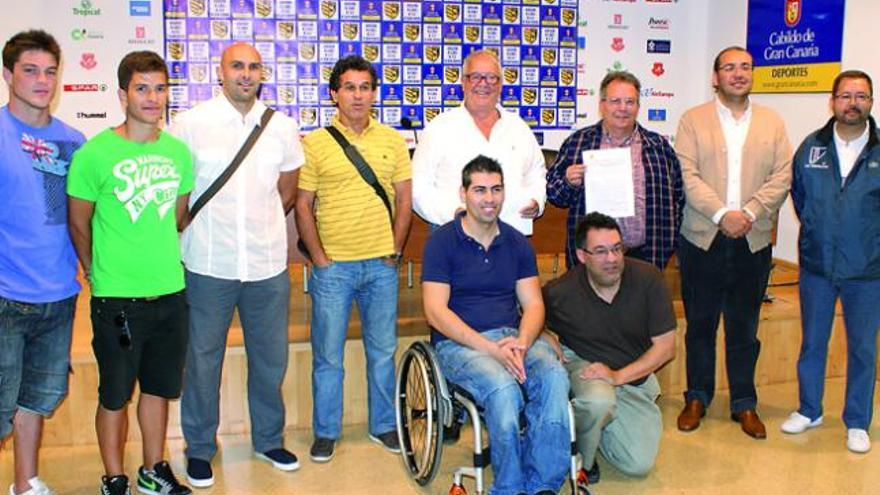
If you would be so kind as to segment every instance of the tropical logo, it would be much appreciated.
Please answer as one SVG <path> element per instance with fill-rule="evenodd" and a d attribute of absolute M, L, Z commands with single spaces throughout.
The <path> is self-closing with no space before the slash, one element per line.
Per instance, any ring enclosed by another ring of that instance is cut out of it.
<path fill-rule="evenodd" d="M 94 7 L 92 0 L 81 0 L 73 9 L 73 15 L 88 17 L 86 16 L 101 16 L 101 9 Z"/>

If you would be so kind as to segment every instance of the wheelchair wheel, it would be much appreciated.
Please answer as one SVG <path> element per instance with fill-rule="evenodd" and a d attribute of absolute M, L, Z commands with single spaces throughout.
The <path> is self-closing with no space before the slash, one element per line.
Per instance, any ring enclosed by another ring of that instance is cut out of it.
<path fill-rule="evenodd" d="M 401 454 L 405 465 L 410 474 L 419 485 L 427 485 L 434 477 L 440 464 L 443 442 L 443 427 L 449 414 L 448 398 L 444 397 L 446 387 L 429 344 L 422 342 L 415 342 L 405 353 L 400 363 L 396 379 L 396 415 L 398 434 L 401 446 Z"/>

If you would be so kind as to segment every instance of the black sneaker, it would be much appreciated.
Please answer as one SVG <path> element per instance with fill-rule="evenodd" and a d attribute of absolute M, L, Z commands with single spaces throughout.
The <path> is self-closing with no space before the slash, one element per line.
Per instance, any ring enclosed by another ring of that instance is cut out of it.
<path fill-rule="evenodd" d="M 126 475 L 118 475 L 111 477 L 103 476 L 101 485 L 99 491 L 99 495 L 131 495 L 129 485 L 129 481 Z"/>
<path fill-rule="evenodd" d="M 597 484 L 600 480 L 600 469 L 597 461 L 594 460 L 592 467 L 587 471 L 587 477 L 590 485 Z"/>
<path fill-rule="evenodd" d="M 316 437 L 310 449 L 310 458 L 313 462 L 322 463 L 329 462 L 332 458 L 334 454 L 335 440 L 321 437 Z"/>
<path fill-rule="evenodd" d="M 376 436 L 370 434 L 369 437 L 371 440 L 382 445 L 387 450 L 394 453 L 400 453 L 401 449 L 400 448 L 399 438 L 396 429 Z"/>
<path fill-rule="evenodd" d="M 295 454 L 283 448 L 277 448 L 261 453 L 255 453 L 256 457 L 271 463 L 276 468 L 283 471 L 294 471 L 300 468 L 298 460 Z"/>
<path fill-rule="evenodd" d="M 202 459 L 194 458 L 188 458 L 187 463 L 186 474 L 188 483 L 194 487 L 199 488 L 204 488 L 212 486 L 214 483 L 213 473 L 210 462 Z"/>
<path fill-rule="evenodd" d="M 190 495 L 192 492 L 189 488 L 179 483 L 172 471 L 169 465 L 166 461 L 161 461 L 153 466 L 153 470 L 148 470 L 141 466 L 138 471 L 137 490 L 142 493 L 148 495 Z"/>

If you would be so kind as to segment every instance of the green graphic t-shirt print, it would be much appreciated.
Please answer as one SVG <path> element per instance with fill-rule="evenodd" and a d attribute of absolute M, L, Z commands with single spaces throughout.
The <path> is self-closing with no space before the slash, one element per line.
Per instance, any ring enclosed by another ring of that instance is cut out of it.
<path fill-rule="evenodd" d="M 123 203 L 130 216 L 132 223 L 136 223 L 146 209 L 155 204 L 160 219 L 164 219 L 168 212 L 173 209 L 178 194 L 181 178 L 172 157 L 155 154 L 145 154 L 123 160 L 112 167 L 113 176 L 123 184 L 115 187 L 114 192 L 119 201 Z"/>
<path fill-rule="evenodd" d="M 97 296 L 118 297 L 147 297 L 163 295 L 181 290 L 184 286 L 175 212 L 176 199 L 193 189 L 193 175 L 191 155 L 185 144 L 165 132 L 153 143 L 137 143 L 126 140 L 108 128 L 86 143 L 74 156 L 68 180 L 68 195 L 95 203 L 92 221 L 92 293 Z"/>

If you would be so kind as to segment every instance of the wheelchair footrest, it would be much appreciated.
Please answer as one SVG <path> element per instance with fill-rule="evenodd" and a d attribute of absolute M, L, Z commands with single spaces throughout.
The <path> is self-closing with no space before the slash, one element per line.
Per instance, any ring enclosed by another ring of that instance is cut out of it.
<path fill-rule="evenodd" d="M 450 488 L 448 495 L 467 495 L 467 492 L 465 488 L 460 484 L 454 483 Z"/>

